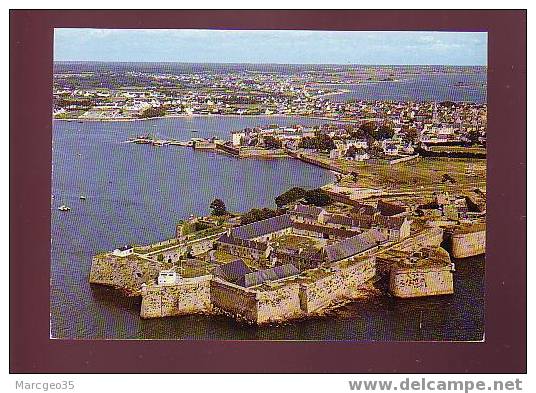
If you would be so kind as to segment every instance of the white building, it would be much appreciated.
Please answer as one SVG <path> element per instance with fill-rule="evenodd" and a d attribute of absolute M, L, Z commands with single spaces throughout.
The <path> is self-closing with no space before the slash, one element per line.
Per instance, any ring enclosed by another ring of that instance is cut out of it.
<path fill-rule="evenodd" d="M 346 147 L 354 146 L 357 149 L 366 149 L 368 148 L 368 144 L 366 140 L 347 140 L 346 143 Z"/>
<path fill-rule="evenodd" d="M 232 142 L 233 146 L 240 146 L 242 141 L 242 138 L 244 138 L 246 134 L 244 133 L 246 132 L 232 132 Z"/>
<path fill-rule="evenodd" d="M 114 250 L 113 250 L 112 254 L 116 256 L 123 257 L 125 257 L 132 254 L 133 252 L 133 247 L 129 245 L 124 245 L 126 246 L 123 246 Z"/>
<path fill-rule="evenodd" d="M 169 269 L 171 270 L 166 270 L 160 271 L 158 278 L 158 285 L 173 285 L 177 284 L 181 277 L 180 276 L 174 269 Z"/>
<path fill-rule="evenodd" d="M 369 159 L 370 157 L 368 153 L 363 149 L 358 149 L 354 157 L 355 161 L 364 161 Z"/>

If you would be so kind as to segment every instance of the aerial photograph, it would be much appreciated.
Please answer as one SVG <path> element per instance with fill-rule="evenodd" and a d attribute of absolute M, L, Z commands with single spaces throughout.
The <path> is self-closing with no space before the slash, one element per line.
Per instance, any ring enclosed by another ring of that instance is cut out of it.
<path fill-rule="evenodd" d="M 54 339 L 370 341 L 484 341 L 486 219 L 487 32 L 124 29 L 55 28 L 54 37 L 52 139 L 50 337 Z"/>

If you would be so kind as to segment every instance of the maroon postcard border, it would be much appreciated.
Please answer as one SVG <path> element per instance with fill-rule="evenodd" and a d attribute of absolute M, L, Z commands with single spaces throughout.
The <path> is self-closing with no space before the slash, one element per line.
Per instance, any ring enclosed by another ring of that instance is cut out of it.
<path fill-rule="evenodd" d="M 310 373 L 401 373 L 525 373 L 526 367 L 526 10 L 366 10 L 187 10 L 97 10 L 10 10 L 10 286 L 10 372 L 15 373 Z M 489 106 L 488 157 L 488 230 L 486 264 L 486 300 L 485 341 L 481 343 L 417 342 L 347 342 L 132 341 L 50 340 L 49 332 L 51 137 L 51 116 L 53 45 L 54 27 L 273 29 L 488 31 L 489 62 L 488 101 Z"/>

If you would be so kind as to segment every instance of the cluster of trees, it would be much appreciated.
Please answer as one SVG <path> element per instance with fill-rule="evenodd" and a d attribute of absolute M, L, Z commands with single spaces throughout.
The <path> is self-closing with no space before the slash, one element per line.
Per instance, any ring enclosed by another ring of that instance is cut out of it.
<path fill-rule="evenodd" d="M 158 108 L 152 107 L 148 107 L 141 113 L 139 115 L 140 118 L 147 118 L 160 117 L 165 116 L 166 112 L 165 108 L 161 107 L 156 107 Z"/>
<path fill-rule="evenodd" d="M 479 141 L 480 133 L 476 130 L 472 130 L 467 133 L 467 137 L 469 140 L 471 144 L 478 144 L 481 142 Z"/>
<path fill-rule="evenodd" d="M 305 203 L 311 205 L 319 206 L 319 207 L 328 205 L 331 201 L 330 196 L 323 190 L 319 188 L 307 190 L 303 188 L 297 187 L 293 187 L 284 193 L 275 198 L 276 205 L 280 208 L 291 203 L 301 200 Z"/>
<path fill-rule="evenodd" d="M 282 144 L 282 142 L 274 137 L 272 136 L 264 136 L 263 139 L 264 146 L 269 149 L 277 149 L 281 148 Z"/>
<path fill-rule="evenodd" d="M 258 221 L 274 217 L 280 215 L 285 212 L 279 209 L 260 208 L 262 209 L 257 208 L 253 208 L 244 214 L 241 218 L 241 224 L 247 224 Z"/>
<path fill-rule="evenodd" d="M 383 124 L 379 126 L 373 121 L 369 121 L 364 123 L 360 126 L 360 130 L 366 135 L 376 140 L 380 140 L 389 139 L 394 136 L 394 130 L 392 124 L 388 122 L 384 122 Z"/>
<path fill-rule="evenodd" d="M 86 99 L 64 98 L 60 98 L 59 100 L 58 98 L 56 105 L 61 108 L 63 108 L 68 107 L 73 105 L 82 108 L 89 108 L 94 105 L 91 99 Z"/>
<path fill-rule="evenodd" d="M 325 134 L 320 133 L 314 137 L 306 137 L 301 140 L 298 146 L 300 148 L 311 149 L 315 149 L 321 151 L 329 151 L 335 148 L 335 144 L 330 136 Z"/>

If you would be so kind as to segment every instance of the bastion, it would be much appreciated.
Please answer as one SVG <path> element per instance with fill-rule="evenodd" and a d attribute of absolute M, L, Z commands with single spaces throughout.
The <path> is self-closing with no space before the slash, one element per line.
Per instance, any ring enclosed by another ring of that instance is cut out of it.
<path fill-rule="evenodd" d="M 486 223 L 479 223 L 469 226 L 459 228 L 450 233 L 450 244 L 452 256 L 455 258 L 464 258 L 484 254 L 486 245 Z"/>
<path fill-rule="evenodd" d="M 450 294 L 454 293 L 453 282 L 453 274 L 454 266 L 451 262 L 448 252 L 439 247 L 437 248 L 425 248 L 418 252 L 401 255 L 391 258 L 395 259 L 391 267 L 389 282 L 389 287 L 390 291 L 394 296 L 402 298 L 409 298 Z"/>
<path fill-rule="evenodd" d="M 123 290 L 132 295 L 139 295 L 143 283 L 155 281 L 158 276 L 160 271 L 171 267 L 170 263 L 152 260 L 133 254 L 123 257 L 108 253 L 94 256 L 92 262 L 89 279 L 89 283 L 106 285 Z"/>

